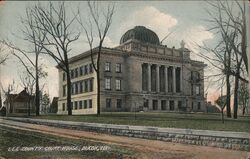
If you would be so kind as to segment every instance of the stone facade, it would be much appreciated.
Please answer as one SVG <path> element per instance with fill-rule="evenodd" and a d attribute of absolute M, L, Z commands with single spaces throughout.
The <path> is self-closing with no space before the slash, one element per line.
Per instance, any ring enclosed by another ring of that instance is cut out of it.
<path fill-rule="evenodd" d="M 168 47 L 164 45 L 147 43 L 133 38 L 122 43 L 118 46 L 114 48 L 102 48 L 100 60 L 100 73 L 101 105 L 101 111 L 182 111 L 205 111 L 204 92 L 204 70 L 205 64 L 201 62 L 190 60 L 190 51 L 184 47 L 184 43 L 182 43 L 182 47 L 178 49 Z M 91 62 L 90 51 L 76 56 L 70 59 L 70 67 L 73 71 L 72 79 L 72 83 L 77 83 L 75 88 L 73 84 L 72 96 L 73 114 L 91 114 L 96 113 L 96 102 L 97 90 L 96 75 L 95 71 L 90 72 Z M 66 98 L 65 89 L 66 82 L 63 71 L 59 69 L 59 95 L 58 114 L 67 114 L 66 108 Z M 91 78 L 94 80 L 87 86 L 93 89 L 79 92 L 81 86 L 80 82 Z M 85 102 L 87 99 L 87 106 L 90 99 L 91 101 L 91 107 L 79 108 L 80 104 Z M 84 75 L 80 75 L 80 68 L 87 66 L 88 72 Z M 93 50 L 95 62 L 97 49 Z M 74 93 L 77 89 L 78 93 Z"/>

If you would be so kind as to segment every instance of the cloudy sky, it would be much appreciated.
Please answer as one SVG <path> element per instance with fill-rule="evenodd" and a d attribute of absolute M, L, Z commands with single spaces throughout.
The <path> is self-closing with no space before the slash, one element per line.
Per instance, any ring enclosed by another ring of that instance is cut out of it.
<path fill-rule="evenodd" d="M 199 52 L 200 51 L 195 44 L 203 45 L 203 43 L 212 44 L 215 40 L 215 35 L 209 31 L 205 31 L 209 28 L 209 24 L 206 20 L 208 16 L 205 10 L 207 7 L 207 3 L 200 1 L 119 1 L 114 3 L 116 7 L 112 25 L 109 31 L 104 45 L 107 47 L 113 47 L 119 45 L 120 38 L 127 30 L 132 28 L 137 25 L 142 25 L 156 32 L 161 40 L 170 32 L 174 32 L 162 43 L 168 46 L 179 48 L 181 40 L 186 41 L 186 47 L 195 52 Z M 0 39 L 7 39 L 20 47 L 28 47 L 28 45 L 16 37 L 21 37 L 20 28 L 22 27 L 20 24 L 20 17 L 25 17 L 25 8 L 33 5 L 37 2 L 28 2 L 24 1 L 20 2 L 9 1 L 7 2 L 0 2 Z M 18 84 L 19 76 L 24 70 L 21 64 L 15 58 L 10 57 L 6 64 L 0 68 L 0 79 L 3 86 L 7 86 L 14 78 Z M 44 90 L 48 92 L 51 97 L 58 95 L 58 75 L 57 70 L 55 67 L 56 63 L 48 57 L 41 57 L 41 60 L 44 64 L 45 69 L 48 73 L 48 76 L 45 82 L 46 84 Z M 88 47 L 84 33 L 82 33 L 78 41 L 77 41 L 71 46 L 73 49 L 69 56 L 76 55 L 89 49 Z M 86 2 L 80 2 L 77 1 L 68 3 L 67 4 L 69 12 L 76 10 L 79 5 L 83 15 L 87 15 L 87 7 Z M 216 89 L 211 88 L 209 91 L 209 99 L 213 99 L 216 94 Z M 196 60 L 205 61 L 195 56 L 191 57 Z M 108 2 L 101 2 L 104 7 Z M 207 74 L 209 70 L 204 73 Z"/>

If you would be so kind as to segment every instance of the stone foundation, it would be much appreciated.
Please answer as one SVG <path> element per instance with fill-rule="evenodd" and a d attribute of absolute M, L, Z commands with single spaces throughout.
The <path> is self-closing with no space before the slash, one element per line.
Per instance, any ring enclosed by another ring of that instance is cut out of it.
<path fill-rule="evenodd" d="M 250 133 L 238 132 L 217 131 L 203 130 L 184 129 L 170 128 L 163 128 L 143 126 L 118 125 L 108 124 L 93 123 L 81 122 L 62 121 L 54 120 L 37 119 L 21 118 L 11 117 L 7 117 L 4 119 L 25 122 L 34 124 L 38 124 L 57 127 L 71 129 L 90 131 L 115 135 L 132 137 L 148 139 L 179 143 L 195 145 L 215 147 L 227 149 L 246 151 L 250 151 Z"/>

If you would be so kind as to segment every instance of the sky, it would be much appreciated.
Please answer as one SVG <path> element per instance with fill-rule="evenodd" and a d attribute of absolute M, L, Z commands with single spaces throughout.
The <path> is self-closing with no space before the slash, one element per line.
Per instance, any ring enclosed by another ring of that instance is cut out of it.
<path fill-rule="evenodd" d="M 114 47 L 118 45 L 121 37 L 126 31 L 138 25 L 142 25 L 154 31 L 159 37 L 161 41 L 168 33 L 173 32 L 163 43 L 169 47 L 179 48 L 181 40 L 184 40 L 187 48 L 196 53 L 201 51 L 196 45 L 213 44 L 216 40 L 215 35 L 212 31 L 207 31 L 210 26 L 206 20 L 208 15 L 205 9 L 208 8 L 207 4 L 202 1 L 115 1 L 115 12 L 113 18 L 112 23 L 104 43 L 104 46 L 109 47 Z M 25 8 L 33 5 L 38 2 L 24 1 L 19 2 L 13 1 L 6 1 L 4 2 L 0 2 L 0 39 L 7 39 L 19 47 L 30 48 L 30 44 L 24 43 L 21 39 L 22 35 L 20 30 L 22 27 L 20 21 L 21 17 L 25 17 Z M 5 65 L 0 66 L 0 80 L 4 88 L 14 79 L 18 85 L 20 81 L 19 77 L 25 69 L 19 61 L 13 57 L 9 56 L 9 58 Z M 56 67 L 55 69 L 56 63 L 49 57 L 43 56 L 39 58 L 44 65 L 44 69 L 48 72 L 48 76 L 44 82 L 45 83 L 44 90 L 50 94 L 50 97 L 58 96 L 58 73 Z M 77 41 L 71 45 L 72 51 L 69 55 L 71 57 L 81 53 L 89 49 L 84 32 L 82 32 L 78 41 Z M 86 2 L 74 1 L 66 4 L 70 16 L 77 8 L 79 6 L 83 17 L 88 15 Z M 214 87 L 206 85 L 205 88 L 209 87 L 208 92 L 208 100 L 214 100 L 219 94 L 218 90 Z M 206 61 L 192 54 L 192 60 Z M 211 74 L 211 67 L 205 68 L 205 75 Z M 102 0 L 101 5 L 104 7 L 109 3 Z M 75 24 L 74 30 L 81 32 L 80 28 Z M 8 49 L 6 48 L 4 53 L 8 53 Z M 23 88 L 19 86 L 18 91 L 19 91 Z M 44 5 L 49 2 L 44 1 Z"/>

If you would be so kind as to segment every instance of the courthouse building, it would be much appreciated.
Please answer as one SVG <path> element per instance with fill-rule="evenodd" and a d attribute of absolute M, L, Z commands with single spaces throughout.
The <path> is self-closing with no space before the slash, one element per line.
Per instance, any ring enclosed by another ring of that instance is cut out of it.
<path fill-rule="evenodd" d="M 129 30 L 120 38 L 120 45 L 114 48 L 102 48 L 100 59 L 100 69 L 101 111 L 165 111 L 205 111 L 204 88 L 204 67 L 206 66 L 203 62 L 195 61 L 190 59 L 190 50 L 185 48 L 185 44 L 182 40 L 180 48 L 171 48 L 161 44 L 156 33 L 142 26 L 137 26 Z M 71 72 L 72 90 L 72 114 L 93 114 L 97 112 L 97 85 L 96 74 L 91 64 L 90 50 L 69 59 Z M 59 89 L 58 114 L 67 114 L 67 107 L 66 98 L 67 92 L 66 79 L 66 75 L 58 66 L 59 74 Z M 93 49 L 94 60 L 96 61 L 97 49 Z"/>

